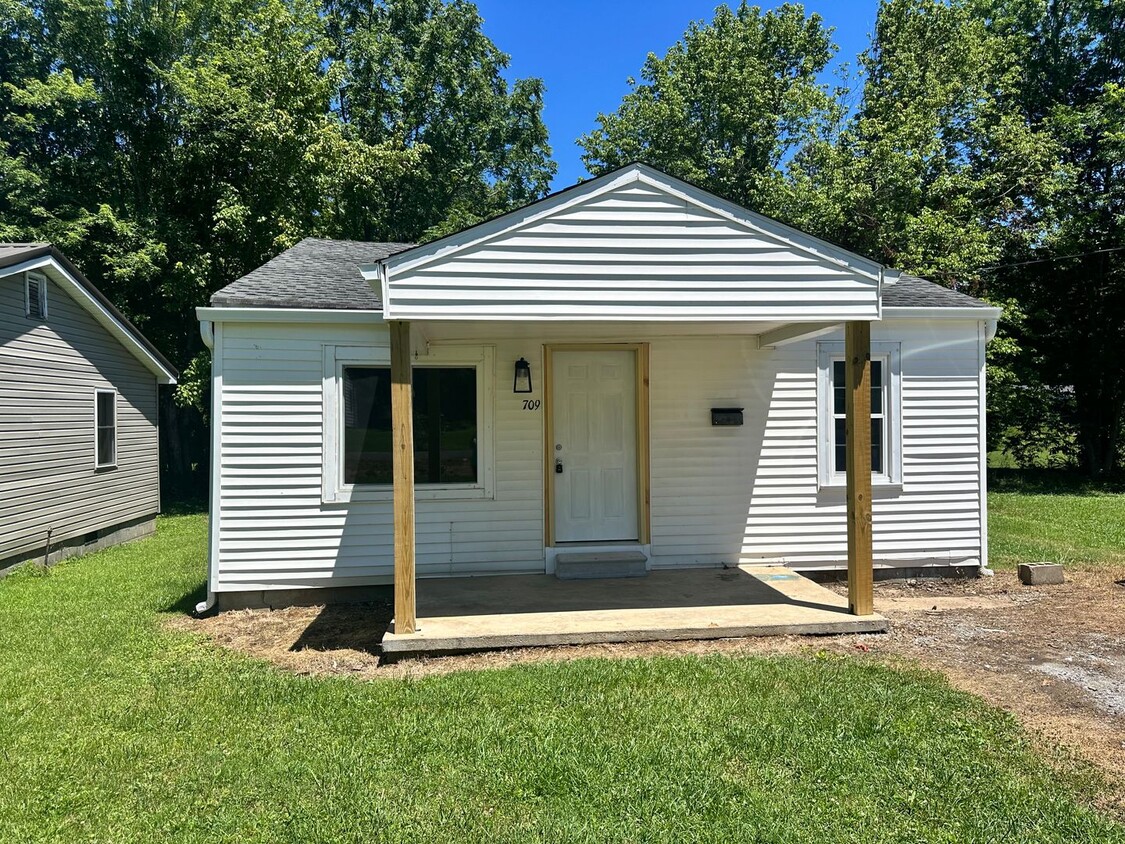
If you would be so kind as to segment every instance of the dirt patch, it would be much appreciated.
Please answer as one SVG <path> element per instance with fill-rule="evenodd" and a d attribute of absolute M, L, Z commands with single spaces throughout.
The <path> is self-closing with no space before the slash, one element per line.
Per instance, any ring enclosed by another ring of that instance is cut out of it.
<path fill-rule="evenodd" d="M 503 667 L 528 662 L 596 657 L 623 658 L 673 654 L 843 652 L 891 663 L 917 665 L 943 672 L 954 685 L 1012 713 L 1049 748 L 1068 747 L 1106 772 L 1114 788 L 1105 796 L 1104 809 L 1125 816 L 1125 627 L 1125 569 L 1068 572 L 1065 585 L 1026 588 L 1009 572 L 974 580 L 925 580 L 877 583 L 875 608 L 892 621 L 889 634 L 596 645 L 526 649 L 382 664 L 377 646 L 390 618 L 390 607 L 384 604 L 235 611 L 200 620 L 179 616 L 169 622 L 174 628 L 203 633 L 219 644 L 266 659 L 293 673 L 374 678 L 414 677 L 447 672 Z"/>
<path fill-rule="evenodd" d="M 167 624 L 169 628 L 205 634 L 218 645 L 265 659 L 296 674 L 382 676 L 390 666 L 380 665 L 380 642 L 390 623 L 392 612 L 390 605 L 379 603 L 297 607 L 274 610 L 266 609 L 231 610 L 202 620 L 187 616 L 174 616 Z"/>

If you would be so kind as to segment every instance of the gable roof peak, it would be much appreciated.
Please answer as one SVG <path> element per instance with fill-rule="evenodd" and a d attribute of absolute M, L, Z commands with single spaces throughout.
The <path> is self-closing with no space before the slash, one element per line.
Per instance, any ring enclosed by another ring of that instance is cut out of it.
<path fill-rule="evenodd" d="M 63 283 L 71 297 L 122 343 L 126 349 L 153 373 L 161 383 L 175 384 L 179 373 L 164 356 L 110 300 L 78 270 L 76 266 L 50 242 L 29 243 L 0 243 L 0 278 L 22 271 L 38 270 L 52 276 L 55 283 Z"/>
<path fill-rule="evenodd" d="M 561 190 L 539 200 L 434 241 L 401 251 L 375 262 L 392 273 L 405 271 L 480 245 L 511 232 L 520 230 L 633 182 L 642 181 L 667 194 L 717 217 L 742 230 L 766 236 L 795 251 L 804 253 L 817 260 L 844 267 L 871 280 L 878 280 L 885 267 L 878 262 L 745 207 L 662 171 L 646 163 L 637 161 Z M 372 281 L 378 273 L 373 264 L 364 268 L 365 277 Z"/>

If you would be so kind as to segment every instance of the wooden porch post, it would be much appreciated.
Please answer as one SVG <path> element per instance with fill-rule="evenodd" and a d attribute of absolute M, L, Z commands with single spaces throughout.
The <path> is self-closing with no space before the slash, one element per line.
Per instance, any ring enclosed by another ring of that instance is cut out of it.
<path fill-rule="evenodd" d="M 849 611 L 855 615 L 870 615 L 873 611 L 872 504 L 871 499 L 871 387 L 870 322 L 853 321 L 846 324 L 845 335 L 846 381 L 846 473 Z"/>
<path fill-rule="evenodd" d="M 392 441 L 393 459 L 394 581 L 395 601 L 394 634 L 416 633 L 415 568 L 415 517 L 412 376 L 410 336 L 410 323 L 405 321 L 390 321 Z"/>

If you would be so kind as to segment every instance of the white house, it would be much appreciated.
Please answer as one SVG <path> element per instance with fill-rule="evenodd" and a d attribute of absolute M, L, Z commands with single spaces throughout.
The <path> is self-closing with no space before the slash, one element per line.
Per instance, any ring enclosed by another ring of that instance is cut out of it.
<path fill-rule="evenodd" d="M 213 438 L 209 602 L 233 606 L 270 592 L 397 583 L 396 625 L 411 629 L 415 578 L 545 572 L 608 550 L 649 569 L 771 562 L 803 571 L 852 567 L 968 568 L 985 565 L 985 348 L 1000 312 L 982 301 L 898 272 L 752 212 L 643 165 L 632 165 L 427 245 L 306 240 L 215 294 L 197 316 L 213 355 Z M 849 420 L 872 437 L 848 445 Z M 871 474 L 853 468 L 851 495 L 846 495 L 848 454 Z M 845 366 L 845 332 L 858 351 Z M 848 500 L 855 514 L 849 547 Z"/>

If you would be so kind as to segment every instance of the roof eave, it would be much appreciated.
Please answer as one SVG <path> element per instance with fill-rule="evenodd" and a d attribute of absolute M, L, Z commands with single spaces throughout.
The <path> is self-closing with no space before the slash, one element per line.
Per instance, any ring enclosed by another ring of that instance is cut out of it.
<path fill-rule="evenodd" d="M 99 290 L 53 245 L 46 245 L 29 251 L 20 262 L 0 267 L 0 278 L 24 272 L 51 267 L 56 277 L 64 280 L 70 288 L 71 295 L 124 345 L 156 378 L 159 384 L 176 385 L 179 375 L 178 371 L 148 339 L 112 303 L 103 293 Z"/>
<path fill-rule="evenodd" d="M 901 306 L 885 305 L 883 309 L 883 318 L 907 318 L 930 319 L 935 318 L 952 319 L 997 320 L 1002 314 L 1002 308 L 975 305 L 965 306 L 934 305 L 930 306 Z"/>
<path fill-rule="evenodd" d="M 201 322 L 269 322 L 292 323 L 380 323 L 384 321 L 383 311 L 374 309 L 291 307 L 275 307 L 263 305 L 248 305 L 244 306 L 202 306 L 196 308 L 196 317 Z"/>

